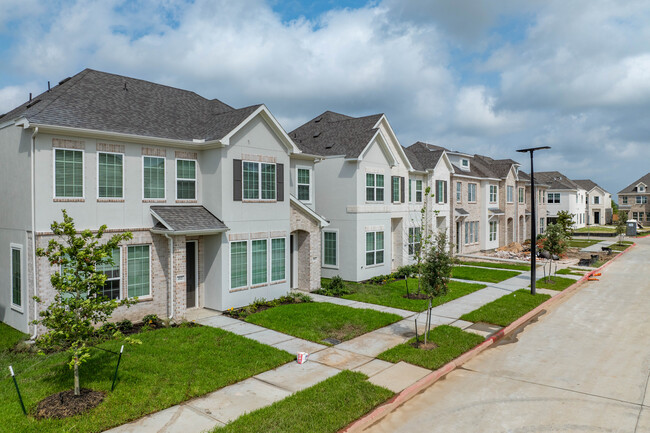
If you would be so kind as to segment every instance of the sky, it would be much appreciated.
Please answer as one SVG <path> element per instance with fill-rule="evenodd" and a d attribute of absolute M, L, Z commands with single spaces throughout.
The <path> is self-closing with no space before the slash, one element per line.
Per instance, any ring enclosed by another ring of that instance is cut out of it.
<path fill-rule="evenodd" d="M 191 90 L 209 99 L 217 98 L 236 108 L 263 102 L 288 132 L 328 109 L 353 116 L 385 113 L 403 147 L 420 140 L 458 151 L 518 160 L 528 172 L 529 158 L 514 151 L 520 148 L 549 145 L 553 149 L 535 153 L 535 170 L 558 170 L 573 179 L 591 179 L 613 194 L 650 171 L 650 5 L 649 1 L 563 0 L 385 0 L 310 0 L 138 0 L 0 0 L 0 113 L 6 112 L 46 89 L 48 80 L 53 84 L 88 67 Z"/>

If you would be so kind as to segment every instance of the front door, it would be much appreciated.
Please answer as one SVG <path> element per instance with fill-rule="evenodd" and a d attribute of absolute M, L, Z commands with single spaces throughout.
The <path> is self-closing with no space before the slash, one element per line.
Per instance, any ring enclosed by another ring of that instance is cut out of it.
<path fill-rule="evenodd" d="M 196 267 L 197 263 L 196 252 L 196 241 L 188 241 L 186 244 L 186 304 L 187 308 L 192 308 L 196 306 L 196 297 L 197 293 L 196 286 Z"/>
<path fill-rule="evenodd" d="M 598 211 L 594 211 L 594 224 L 600 224 L 600 212 Z"/>

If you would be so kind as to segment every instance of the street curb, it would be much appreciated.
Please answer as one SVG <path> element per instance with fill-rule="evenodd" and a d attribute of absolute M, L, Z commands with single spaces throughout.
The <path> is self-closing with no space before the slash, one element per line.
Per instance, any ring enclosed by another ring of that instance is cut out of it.
<path fill-rule="evenodd" d="M 461 366 L 500 340 L 531 320 L 549 307 L 577 291 L 583 283 L 587 281 L 592 275 L 601 271 L 638 244 L 634 243 L 626 249 L 600 267 L 587 273 L 573 284 L 527 313 L 506 327 L 497 332 L 478 345 L 411 385 L 369 413 L 339 431 L 339 433 L 347 433 L 360 432 L 381 419 L 455 369 Z"/>

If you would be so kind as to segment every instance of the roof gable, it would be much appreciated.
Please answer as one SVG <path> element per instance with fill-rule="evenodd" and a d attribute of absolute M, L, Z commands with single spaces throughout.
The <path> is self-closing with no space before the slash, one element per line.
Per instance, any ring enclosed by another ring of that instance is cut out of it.
<path fill-rule="evenodd" d="M 637 180 L 629 185 L 625 188 L 620 191 L 619 190 L 619 194 L 624 193 L 633 193 L 638 192 L 637 187 L 640 183 L 642 183 L 646 185 L 650 185 L 650 173 L 647 173 L 647 174 Z"/>

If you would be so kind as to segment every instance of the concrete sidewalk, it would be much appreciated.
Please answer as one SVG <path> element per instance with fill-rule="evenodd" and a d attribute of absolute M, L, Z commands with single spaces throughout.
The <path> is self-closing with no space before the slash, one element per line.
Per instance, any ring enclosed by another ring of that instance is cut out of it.
<path fill-rule="evenodd" d="M 604 240 L 592 245 L 581 249 L 580 251 L 582 252 L 601 253 L 603 247 L 609 247 L 614 244 L 618 241 L 616 237 L 614 240 Z"/>

